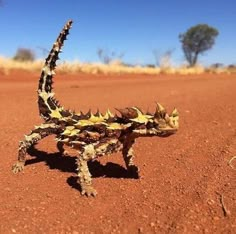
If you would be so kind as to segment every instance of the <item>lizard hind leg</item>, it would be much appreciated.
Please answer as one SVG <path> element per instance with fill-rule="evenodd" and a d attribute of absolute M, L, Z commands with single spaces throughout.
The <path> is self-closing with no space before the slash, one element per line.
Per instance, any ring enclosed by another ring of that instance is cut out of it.
<path fill-rule="evenodd" d="M 25 163 L 26 159 L 26 154 L 28 149 L 35 144 L 40 140 L 45 137 L 51 134 L 54 134 L 55 130 L 57 129 L 55 124 L 42 124 L 39 126 L 35 127 L 35 129 L 31 131 L 31 133 L 27 135 L 26 135 L 24 140 L 20 141 L 18 151 L 18 160 L 12 167 L 12 169 L 13 173 L 17 173 L 23 170 L 24 168 Z"/>
<path fill-rule="evenodd" d="M 12 167 L 12 169 L 13 173 L 17 173 L 21 171 L 23 171 L 26 159 L 26 154 L 28 149 L 37 142 L 41 139 L 42 139 L 42 135 L 40 133 L 36 133 L 32 131 L 31 134 L 27 135 L 26 135 L 24 140 L 20 141 L 18 151 L 18 160 Z"/>

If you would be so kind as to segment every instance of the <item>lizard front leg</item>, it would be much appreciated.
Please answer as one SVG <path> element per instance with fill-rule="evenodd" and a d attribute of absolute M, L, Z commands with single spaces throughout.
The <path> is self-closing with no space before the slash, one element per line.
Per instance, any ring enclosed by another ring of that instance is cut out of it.
<path fill-rule="evenodd" d="M 77 161 L 78 181 L 81 187 L 81 193 L 82 195 L 91 196 L 96 196 L 97 194 L 96 190 L 92 187 L 92 179 L 91 174 L 88 167 L 87 162 L 95 158 L 96 154 L 96 152 L 93 145 L 92 144 L 88 144 L 90 145 L 85 146 L 82 153 L 78 158 Z"/>
<path fill-rule="evenodd" d="M 132 147 L 135 142 L 135 138 L 130 137 L 126 137 L 128 138 L 123 142 L 123 148 L 122 152 L 123 156 L 127 169 L 132 175 L 133 177 L 138 178 L 138 167 L 134 165 L 134 158 L 135 158 L 133 149 Z"/>
<path fill-rule="evenodd" d="M 53 123 L 49 124 L 42 124 L 39 126 L 35 127 L 35 129 L 31 131 L 31 133 L 27 135 L 26 135 L 24 140 L 20 141 L 18 151 L 18 160 L 12 167 L 12 169 L 13 173 L 17 173 L 23 170 L 25 165 L 26 157 L 27 150 L 33 145 L 43 138 L 51 134 L 55 133 L 56 128 L 57 126 Z"/>

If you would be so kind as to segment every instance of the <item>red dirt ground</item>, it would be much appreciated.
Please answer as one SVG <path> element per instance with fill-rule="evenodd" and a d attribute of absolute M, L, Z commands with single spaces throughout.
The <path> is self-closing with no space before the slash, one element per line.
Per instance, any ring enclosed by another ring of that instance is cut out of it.
<path fill-rule="evenodd" d="M 1 141 L 0 148 L 1 161 L 0 166 L 1 189 L 0 194 L 0 233 L 156 233 L 236 233 L 236 170 L 236 160 L 229 165 L 229 160 L 236 156 L 236 75 L 162 76 L 90 75 L 71 76 L 59 75 L 55 78 L 55 88 L 56 96 L 64 106 L 72 109 L 85 111 L 91 108 L 95 113 L 98 107 L 102 112 L 109 108 L 114 112 L 114 107 L 136 106 L 154 111 L 156 101 L 160 102 L 170 111 L 176 106 L 180 114 L 180 128 L 177 134 L 167 138 L 139 138 L 135 146 L 136 162 L 140 169 L 140 179 L 128 178 L 121 155 L 104 156 L 90 166 L 94 177 L 93 182 L 99 194 L 95 199 L 81 196 L 76 183 L 75 157 L 59 157 L 53 137 L 46 138 L 37 145 L 35 150 L 30 151 L 24 172 L 14 175 L 10 168 L 17 158 L 18 141 L 23 139 L 23 135 L 29 133 L 33 126 L 40 124 L 36 100 L 37 79 L 38 75 L 19 72 L 14 72 L 7 76 L 0 75 L 0 137 Z"/>

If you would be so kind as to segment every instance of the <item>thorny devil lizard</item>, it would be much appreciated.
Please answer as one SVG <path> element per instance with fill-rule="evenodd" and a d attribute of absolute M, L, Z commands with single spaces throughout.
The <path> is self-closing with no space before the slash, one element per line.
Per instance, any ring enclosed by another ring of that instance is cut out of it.
<path fill-rule="evenodd" d="M 59 58 L 59 54 L 66 38 L 72 25 L 72 21 L 70 19 L 65 25 L 58 37 L 45 61 L 41 74 L 38 87 L 38 104 L 40 114 L 44 121 L 41 125 L 34 128 L 29 135 L 26 135 L 24 140 L 20 141 L 18 153 L 18 161 L 13 165 L 12 169 L 14 173 L 18 173 L 24 169 L 26 158 L 26 154 L 28 149 L 42 139 L 52 134 L 56 134 L 57 146 L 61 154 L 65 153 L 63 145 L 66 145 L 76 150 L 78 156 L 76 161 L 78 174 L 78 181 L 81 187 L 81 191 L 82 195 L 93 196 L 97 194 L 96 190 L 92 187 L 92 179 L 87 162 L 101 156 L 115 152 L 121 151 L 128 171 L 134 176 L 138 176 L 138 170 L 133 161 L 134 157 L 132 147 L 136 138 L 141 137 L 153 136 L 166 137 L 175 133 L 178 128 L 178 113 L 175 108 L 169 116 L 161 105 L 157 103 L 155 113 L 145 113 L 136 107 L 130 107 L 116 110 L 121 114 L 112 114 L 109 110 L 103 115 L 99 111 L 94 115 L 90 110 L 87 114 L 79 113 L 64 109 L 55 98 L 52 89 L 52 80 L 56 66 L 56 62 Z"/>

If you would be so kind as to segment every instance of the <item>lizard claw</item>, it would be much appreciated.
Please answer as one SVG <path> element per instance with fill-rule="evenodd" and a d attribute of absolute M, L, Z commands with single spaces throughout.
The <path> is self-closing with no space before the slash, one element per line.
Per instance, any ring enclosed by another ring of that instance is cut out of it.
<path fill-rule="evenodd" d="M 82 185 L 82 190 L 81 194 L 84 195 L 86 195 L 88 197 L 93 196 L 94 198 L 97 194 L 97 191 L 90 185 L 84 185 L 83 187 Z"/>

